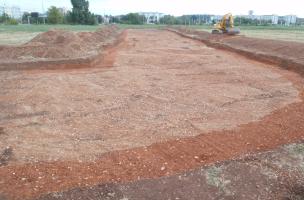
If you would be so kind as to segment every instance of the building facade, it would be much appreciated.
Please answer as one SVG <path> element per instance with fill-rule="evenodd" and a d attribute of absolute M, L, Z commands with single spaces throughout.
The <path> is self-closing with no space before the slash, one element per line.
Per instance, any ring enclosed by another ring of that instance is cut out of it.
<path fill-rule="evenodd" d="M 137 14 L 145 16 L 146 19 L 146 23 L 149 24 L 159 23 L 160 19 L 161 18 L 166 15 L 162 14 L 164 13 L 152 12 L 141 12 Z"/>
<path fill-rule="evenodd" d="M 276 25 L 278 24 L 279 16 L 277 15 L 259 15 L 261 16 L 256 16 L 258 20 L 266 22 L 271 22 L 271 24 Z"/>
<path fill-rule="evenodd" d="M 286 15 L 288 16 L 284 16 L 285 25 L 287 25 L 287 26 L 296 24 L 297 20 L 297 16 L 293 15 Z"/>

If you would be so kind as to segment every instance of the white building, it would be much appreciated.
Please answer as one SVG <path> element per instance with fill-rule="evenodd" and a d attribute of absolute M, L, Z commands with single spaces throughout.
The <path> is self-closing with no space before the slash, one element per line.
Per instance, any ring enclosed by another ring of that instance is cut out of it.
<path fill-rule="evenodd" d="M 103 17 L 103 23 L 105 24 L 109 24 L 110 22 L 110 17 L 105 15 Z"/>
<path fill-rule="evenodd" d="M 146 23 L 148 24 L 159 23 L 161 17 L 162 18 L 164 15 L 165 17 L 165 14 L 156 12 L 141 12 L 137 14 L 142 15 L 144 15 L 146 19 Z"/>
<path fill-rule="evenodd" d="M 297 16 L 295 15 L 280 16 L 276 15 L 250 15 L 253 14 L 251 11 L 249 15 L 238 15 L 237 17 L 245 18 L 250 19 L 257 20 L 261 23 L 270 23 L 274 25 L 280 24 L 283 24 L 288 26 L 292 24 L 296 24 L 297 20 Z"/>
<path fill-rule="evenodd" d="M 267 21 L 271 22 L 271 24 L 276 25 L 277 25 L 279 20 L 279 16 L 277 15 L 262 15 L 258 16 L 255 16 L 255 18 L 261 21 Z"/>
<path fill-rule="evenodd" d="M 297 20 L 297 16 L 295 15 L 291 15 L 280 17 L 277 15 L 258 15 L 254 16 L 254 18 L 259 20 L 260 21 L 272 21 L 270 22 L 274 25 L 280 24 L 279 23 L 280 20 L 282 24 L 283 23 L 288 26 L 292 24 L 296 24 Z"/>
<path fill-rule="evenodd" d="M 212 15 L 210 18 L 211 23 L 213 21 L 217 22 L 221 20 L 223 16 L 221 15 Z"/>
<path fill-rule="evenodd" d="M 297 16 L 295 15 L 286 15 L 288 16 L 284 16 L 285 25 L 290 26 L 288 25 L 295 24 L 296 24 L 297 18 Z"/>
<path fill-rule="evenodd" d="M 248 19 L 257 20 L 261 22 L 269 22 L 274 25 L 278 24 L 279 18 L 279 16 L 277 15 L 253 15 L 253 10 L 252 12 L 251 10 L 249 15 L 237 15 L 236 17 L 240 18 L 244 18 Z M 215 15 L 211 17 L 211 20 L 220 21 L 222 18 L 222 16 L 220 15 Z"/>

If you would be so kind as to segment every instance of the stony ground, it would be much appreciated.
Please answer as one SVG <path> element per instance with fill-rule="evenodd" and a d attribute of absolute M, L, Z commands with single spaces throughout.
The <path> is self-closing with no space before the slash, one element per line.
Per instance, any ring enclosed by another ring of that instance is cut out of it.
<path fill-rule="evenodd" d="M 117 49 L 118 53 L 112 69 L 89 69 L 69 71 L 56 71 L 4 72 L 0 73 L 3 98 L 0 101 L 1 110 L 0 117 L 0 125 L 8 134 L 2 136 L 0 147 L 13 146 L 15 162 L 51 161 L 56 160 L 91 160 L 103 153 L 111 151 L 150 145 L 154 143 L 170 139 L 200 135 L 214 130 L 231 129 L 243 124 L 258 120 L 275 110 L 292 103 L 299 102 L 298 91 L 289 80 L 267 67 L 266 65 L 207 47 L 198 42 L 179 37 L 173 33 L 162 31 L 129 31 L 125 42 Z"/>
<path fill-rule="evenodd" d="M 295 73 L 241 57 L 235 54 L 210 48 L 199 42 L 181 37 L 171 32 L 156 30 L 128 30 L 124 40 L 109 53 L 105 60 L 107 68 L 101 63 L 92 68 L 67 70 L 0 71 L 0 109 L 0 148 L 2 152 L 0 159 L 0 194 L 9 199 L 43 198 L 80 199 L 198 199 L 203 196 L 210 199 L 263 199 L 293 195 L 289 190 L 298 187 L 290 184 L 302 172 L 289 173 L 295 169 L 303 169 L 303 146 L 299 144 L 277 149 L 280 145 L 301 141 L 304 129 L 303 79 Z M 245 159 L 204 167 L 204 165 L 241 157 Z M 260 155 L 255 153 L 272 149 L 278 150 Z M 46 196 L 50 192 L 59 192 Z M 154 192 L 147 192 L 152 187 Z M 270 193 L 266 191 L 268 184 Z M 88 197 L 88 193 L 96 196 Z M 253 156 L 244 156 L 249 153 Z M 288 177 L 283 174 L 290 173 Z M 282 184 L 278 180 L 282 178 Z"/>
<path fill-rule="evenodd" d="M 48 194 L 39 198 L 39 200 L 47 200 L 82 199 L 138 200 L 145 199 L 157 200 L 178 199 L 211 199 L 235 199 L 242 200 L 271 199 L 300 200 L 304 198 L 304 143 L 285 146 L 269 152 L 246 156 L 236 160 L 219 163 L 215 165 L 200 168 L 173 176 L 164 177 L 156 179 L 150 179 L 121 184 L 102 184 L 91 187 L 77 188 L 68 191 Z"/>

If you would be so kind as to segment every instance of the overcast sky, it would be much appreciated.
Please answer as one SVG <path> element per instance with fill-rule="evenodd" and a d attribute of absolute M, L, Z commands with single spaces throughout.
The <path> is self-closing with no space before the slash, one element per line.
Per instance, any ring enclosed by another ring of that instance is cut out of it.
<path fill-rule="evenodd" d="M 234 15 L 240 14 L 247 14 L 249 10 L 254 10 L 254 14 L 272 14 L 285 15 L 294 14 L 301 17 L 304 17 L 304 0 L 89 0 L 90 4 L 90 10 L 98 14 L 113 14 L 111 15 L 125 14 L 130 12 L 151 11 L 161 12 L 178 16 L 184 14 L 224 14 L 231 11 Z M 52 5 L 59 7 L 64 7 L 71 8 L 70 0 L 0 0 L 0 4 L 13 5 L 17 5 L 24 11 L 42 11 L 42 1 L 45 9 Z"/>

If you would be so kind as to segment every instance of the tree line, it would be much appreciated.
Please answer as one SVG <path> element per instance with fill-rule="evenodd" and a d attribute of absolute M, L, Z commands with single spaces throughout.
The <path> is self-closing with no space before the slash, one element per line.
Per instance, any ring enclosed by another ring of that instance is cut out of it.
<path fill-rule="evenodd" d="M 72 10 L 65 13 L 61 9 L 54 6 L 50 7 L 47 12 L 46 16 L 39 15 L 39 13 L 33 12 L 31 13 L 25 12 L 22 17 L 22 23 L 41 24 L 41 23 L 56 24 L 77 24 L 90 25 L 94 25 L 98 23 L 96 15 L 95 15 L 89 11 L 89 1 L 85 0 L 71 0 L 72 8 Z"/>
<path fill-rule="evenodd" d="M 5 13 L 3 13 L 0 17 L 0 24 L 16 25 L 18 24 L 18 21 L 17 20 L 12 18 L 8 15 Z"/>
<path fill-rule="evenodd" d="M 75 24 L 92 25 L 104 23 L 112 23 L 135 24 L 144 24 L 146 21 L 146 17 L 137 13 L 130 13 L 126 15 L 116 16 L 117 17 L 109 16 L 104 16 L 92 14 L 89 10 L 89 1 L 85 0 L 70 0 L 73 7 L 72 10 L 65 13 L 59 8 L 53 6 L 49 8 L 46 16 L 42 16 L 35 12 L 29 13 L 30 12 L 25 12 L 22 17 L 22 23 L 39 24 L 47 23 L 50 24 Z"/>
<path fill-rule="evenodd" d="M 89 0 L 71 0 L 72 10 L 65 12 L 61 9 L 54 6 L 50 7 L 45 15 L 41 15 L 36 12 L 25 12 L 22 17 L 22 23 L 37 24 L 74 24 L 93 25 L 103 23 L 109 23 L 132 24 L 144 24 L 148 22 L 144 15 L 141 15 L 137 13 L 130 13 L 125 15 L 115 16 L 106 16 L 96 15 L 90 12 L 89 7 Z M 185 15 L 176 17 L 171 15 L 165 15 L 158 20 L 160 21 L 152 22 L 157 24 L 176 25 L 200 25 L 207 24 L 211 25 L 217 22 L 212 15 Z M 272 23 L 271 20 L 261 20 L 253 19 L 242 17 L 235 17 L 235 25 L 268 25 Z M 0 18 L 0 23 L 11 24 L 18 24 L 18 21 L 10 17 L 4 13 Z M 303 24 L 302 20 L 300 24 Z"/>

